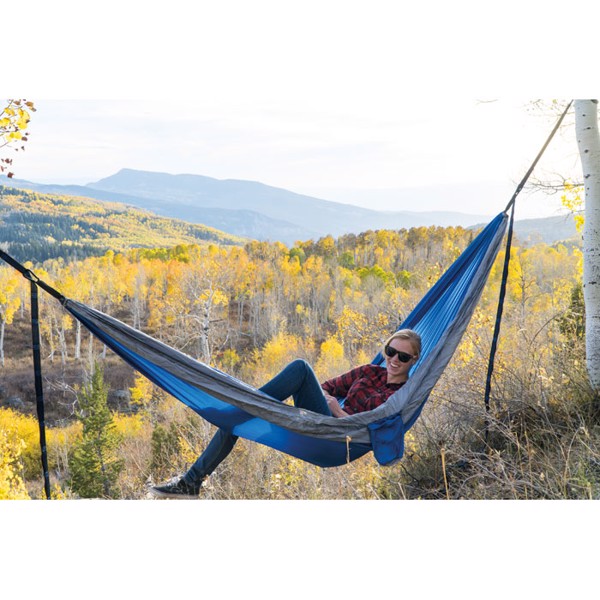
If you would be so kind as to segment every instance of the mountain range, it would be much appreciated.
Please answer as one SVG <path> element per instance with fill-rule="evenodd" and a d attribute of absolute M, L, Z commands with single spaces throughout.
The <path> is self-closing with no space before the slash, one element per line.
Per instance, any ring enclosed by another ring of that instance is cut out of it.
<path fill-rule="evenodd" d="M 414 212 L 406 211 L 379 211 L 303 195 L 287 190 L 252 181 L 230 179 L 224 180 L 193 174 L 173 174 L 126 169 L 122 169 L 113 175 L 85 185 L 43 184 L 13 179 L 0 182 L 7 186 L 44 193 L 85 197 L 98 200 L 122 203 L 153 212 L 157 215 L 205 225 L 236 236 L 260 240 L 279 241 L 291 246 L 298 240 L 318 239 L 327 235 L 337 236 L 377 229 L 397 229 L 424 226 L 477 226 L 488 222 L 491 217 L 451 211 Z M 573 219 L 562 217 L 516 221 L 515 232 L 520 239 L 550 243 L 571 238 L 576 234 Z"/>

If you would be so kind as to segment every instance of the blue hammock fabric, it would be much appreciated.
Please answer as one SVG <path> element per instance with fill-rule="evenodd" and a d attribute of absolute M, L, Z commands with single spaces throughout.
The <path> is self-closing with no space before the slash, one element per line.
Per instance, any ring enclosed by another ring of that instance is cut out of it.
<path fill-rule="evenodd" d="M 508 221 L 507 213 L 501 213 L 489 223 L 428 292 L 400 326 L 419 331 L 423 341 L 422 355 L 412 371 L 408 382 L 382 405 L 374 410 L 349 416 L 341 419 L 317 414 L 275 400 L 260 391 L 229 375 L 202 363 L 106 314 L 70 299 L 63 300 L 64 307 L 103 343 L 143 375 L 191 408 L 209 422 L 236 435 L 268 446 L 321 467 L 339 466 L 352 461 L 372 450 L 379 464 L 389 465 L 400 459 L 404 452 L 404 435 L 417 419 L 430 393 L 455 351 L 474 311 L 500 246 Z M 372 363 L 383 364 L 384 358 L 378 353 Z"/>

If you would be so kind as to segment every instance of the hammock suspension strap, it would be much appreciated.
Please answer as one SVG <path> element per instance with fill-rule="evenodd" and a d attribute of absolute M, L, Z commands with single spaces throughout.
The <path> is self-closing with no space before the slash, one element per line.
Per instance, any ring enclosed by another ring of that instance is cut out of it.
<path fill-rule="evenodd" d="M 486 411 L 489 415 L 490 407 L 491 383 L 500 330 L 507 284 L 510 259 L 514 220 L 514 211 L 516 198 L 523 188 L 552 139 L 562 123 L 571 106 L 572 102 L 571 100 L 558 120 L 538 154 L 516 189 L 504 212 L 511 210 L 507 239 L 505 257 L 495 324 L 490 353 L 487 374 L 484 400 Z M 489 423 L 486 419 L 485 439 L 487 444 Z"/>
<path fill-rule="evenodd" d="M 39 316 L 38 285 L 62 303 L 66 299 L 59 292 L 39 279 L 33 272 L 25 267 L 1 249 L 0 258 L 21 273 L 25 279 L 30 280 L 30 299 L 32 346 L 36 400 L 36 407 L 39 429 L 39 435 L 45 495 L 47 500 L 51 499 L 51 495 L 47 452 L 45 418 L 41 357 Z"/>
<path fill-rule="evenodd" d="M 41 360 L 39 318 L 38 293 L 37 284 L 31 279 L 31 317 L 32 343 L 34 370 L 37 415 L 38 419 L 42 466 L 46 499 L 51 500 L 51 495 L 47 454 L 44 403 Z"/>

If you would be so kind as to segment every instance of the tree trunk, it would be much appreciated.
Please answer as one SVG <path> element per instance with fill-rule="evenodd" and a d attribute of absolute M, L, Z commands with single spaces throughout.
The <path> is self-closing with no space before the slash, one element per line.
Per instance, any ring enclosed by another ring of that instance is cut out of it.
<path fill-rule="evenodd" d="M 4 318 L 0 323 L 0 365 L 3 366 L 5 365 L 4 348 L 5 324 Z"/>
<path fill-rule="evenodd" d="M 585 215 L 583 247 L 583 279 L 586 320 L 586 352 L 587 370 L 591 385 L 595 391 L 600 392 L 600 138 L 598 124 L 597 100 L 576 100 L 574 104 L 576 119 L 576 133 L 582 166 L 582 171 L 585 190 Z"/>
<path fill-rule="evenodd" d="M 210 318 L 212 298 L 209 297 L 206 301 L 203 310 L 203 315 L 201 320 L 200 341 L 200 360 L 209 366 L 211 359 L 211 353 L 209 339 L 211 319 Z"/>
<path fill-rule="evenodd" d="M 75 348 L 74 355 L 75 359 L 80 359 L 81 357 L 81 322 L 78 320 L 76 320 L 76 331 Z"/>

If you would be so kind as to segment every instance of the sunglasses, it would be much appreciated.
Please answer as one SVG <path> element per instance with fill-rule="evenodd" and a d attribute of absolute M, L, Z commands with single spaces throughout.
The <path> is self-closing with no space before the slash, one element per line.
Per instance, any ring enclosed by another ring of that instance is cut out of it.
<path fill-rule="evenodd" d="M 389 345 L 384 348 L 385 355 L 390 358 L 392 358 L 397 355 L 399 361 L 403 363 L 407 363 L 415 357 L 410 354 L 397 350 Z"/>

